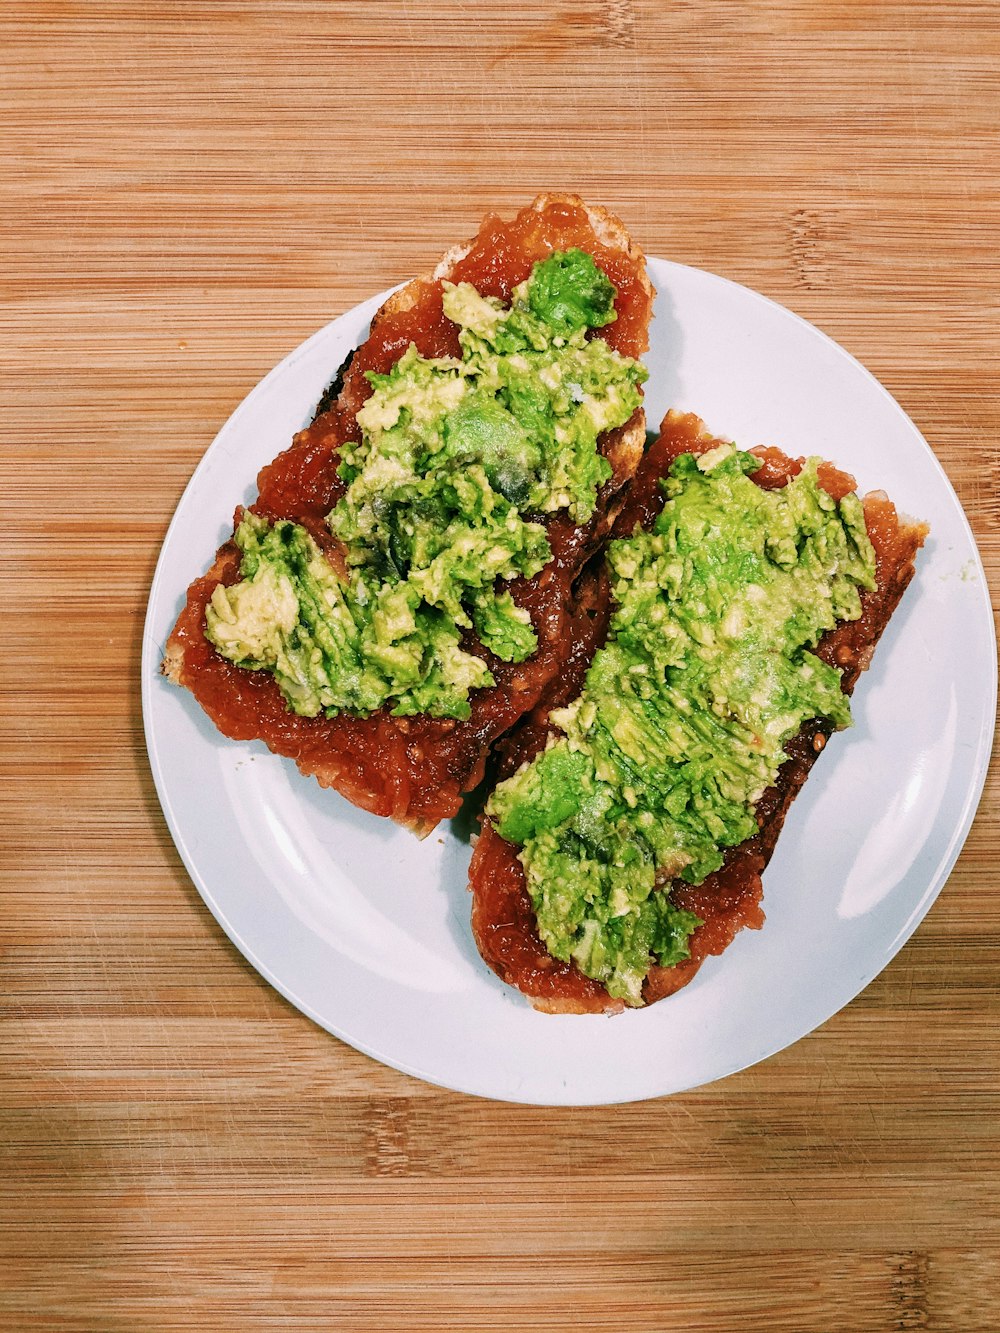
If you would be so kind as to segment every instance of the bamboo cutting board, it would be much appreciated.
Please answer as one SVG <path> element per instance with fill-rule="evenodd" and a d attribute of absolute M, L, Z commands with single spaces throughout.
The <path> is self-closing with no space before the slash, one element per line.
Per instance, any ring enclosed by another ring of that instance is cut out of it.
<path fill-rule="evenodd" d="M 3 680 L 0 689 L 0 1327 L 122 1330 L 184 1328 L 780 1330 L 995 1330 L 1000 1254 L 1000 991 L 997 981 L 1000 796 L 995 763 L 967 846 L 939 901 L 903 952 L 853 1004 L 807 1039 L 749 1072 L 673 1098 L 615 1108 L 549 1110 L 491 1103 L 441 1091 L 378 1065 L 326 1035 L 279 998 L 226 941 L 186 876 L 159 811 L 142 742 L 138 669 L 142 620 L 158 548 L 183 487 L 215 432 L 252 385 L 305 336 L 363 298 L 421 270 L 492 208 L 510 212 L 541 189 L 573 190 L 620 213 L 648 252 L 720 273 L 773 297 L 819 325 L 871 369 L 913 417 L 957 489 L 980 545 L 996 609 L 1000 578 L 1000 264 L 1000 7 L 990 3 L 730 3 L 591 0 L 526 7 L 472 3 L 138 3 L 133 0 L 11 0 L 0 12 L 2 207 Z"/>

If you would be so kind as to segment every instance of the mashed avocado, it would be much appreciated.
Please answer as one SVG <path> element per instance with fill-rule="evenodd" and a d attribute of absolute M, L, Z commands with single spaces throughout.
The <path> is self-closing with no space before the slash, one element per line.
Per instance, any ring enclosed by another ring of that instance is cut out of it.
<path fill-rule="evenodd" d="M 459 718 L 469 716 L 468 691 L 495 683 L 485 660 L 460 648 L 462 629 L 473 629 L 484 648 L 502 661 L 522 662 L 538 648 L 534 628 L 503 583 L 539 572 L 552 554 L 539 517 L 562 509 L 580 524 L 592 516 L 599 488 L 612 472 L 596 446 L 600 433 L 626 423 L 640 403 L 645 369 L 587 333 L 614 320 L 614 287 L 589 255 L 573 249 L 539 262 L 507 307 L 466 283 L 444 284 L 443 311 L 459 326 L 460 358 L 425 358 L 411 345 L 387 374 L 368 373 L 373 392 L 357 415 L 362 439 L 343 445 L 339 472 L 348 488 L 326 520 L 344 555 L 345 573 L 337 573 L 304 528 L 286 521 L 273 524 L 247 513 L 234 536 L 242 552 L 240 583 L 216 588 L 207 611 L 207 636 L 220 653 L 243 668 L 272 671 L 292 711 L 309 716 L 346 710 L 363 715 L 388 704 L 397 715 L 420 713 Z"/>
<path fill-rule="evenodd" d="M 606 646 L 595 655 L 580 698 L 551 717 L 562 733 L 537 758 L 496 789 L 488 808 L 502 836 L 523 846 L 520 853 L 542 940 L 556 959 L 570 960 L 629 1004 L 641 1004 L 641 985 L 653 961 L 668 967 L 688 956 L 687 938 L 700 921 L 653 887 L 677 876 L 697 885 L 722 864 L 724 850 L 757 832 L 753 808 L 784 762 L 784 746 L 808 719 L 823 718 L 839 729 L 850 723 L 849 703 L 840 686 L 840 673 L 808 651 L 835 622 L 859 618 L 859 588 L 874 588 L 874 556 L 856 495 L 836 502 L 818 485 L 815 458 L 784 489 L 765 491 L 748 480 L 760 463 L 752 455 L 721 446 L 699 459 L 687 454 L 676 460 L 665 483 L 667 500 L 651 531 L 611 543 L 607 553 L 616 605 Z"/>

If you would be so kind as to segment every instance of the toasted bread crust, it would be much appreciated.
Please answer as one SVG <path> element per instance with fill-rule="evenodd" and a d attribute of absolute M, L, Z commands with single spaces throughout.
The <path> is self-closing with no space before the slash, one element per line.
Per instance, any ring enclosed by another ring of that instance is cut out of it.
<path fill-rule="evenodd" d="M 470 869 L 473 933 L 484 960 L 543 1013 L 619 1013 L 625 1006 L 596 982 L 550 956 L 540 941 L 516 847 L 504 841 L 486 820 Z M 696 913 L 704 922 L 691 937 L 691 958 L 671 968 L 652 967 L 642 992 L 646 1005 L 674 993 L 693 978 L 706 957 L 723 952 L 741 928 L 763 926 L 761 875 L 771 857 L 789 808 L 826 743 L 830 728 L 816 721 L 808 723 L 785 749 L 788 756 L 774 784 L 757 804 L 758 834 L 726 852 L 724 866 L 695 889 L 679 881 L 664 883 L 678 905 Z M 899 516 L 883 491 L 863 497 L 866 523 L 876 554 L 876 590 L 862 593 L 862 618 L 836 626 L 819 643 L 816 653 L 843 671 L 842 688 L 850 694 L 914 573 L 914 559 L 928 532 L 926 525 Z M 720 443 L 696 416 L 672 412 L 664 418 L 659 439 L 642 463 L 613 535 L 623 535 L 650 522 L 662 503 L 657 483 L 675 457 L 684 452 L 703 453 Z M 564 681 L 541 702 L 529 720 L 504 741 L 501 776 L 506 776 L 546 744 L 548 711 L 573 699 L 582 684 L 582 671 Z M 767 485 L 782 485 L 802 464 L 774 450 L 760 450 L 766 464 L 757 478 Z M 838 496 L 854 489 L 854 480 L 830 465 L 821 474 L 821 484 Z"/>
<path fill-rule="evenodd" d="M 601 437 L 600 447 L 612 465 L 612 476 L 599 493 L 597 510 L 589 523 L 579 527 L 560 514 L 545 520 L 554 558 L 534 580 L 515 580 L 510 591 L 532 616 L 541 646 L 529 663 L 513 666 L 488 659 L 498 686 L 473 693 L 470 720 L 393 718 L 385 709 L 369 718 L 299 718 L 287 713 L 276 684 L 264 673 L 241 672 L 207 647 L 204 610 L 215 584 L 237 580 L 240 555 L 232 540 L 220 548 L 210 571 L 191 585 L 186 606 L 167 644 L 161 671 L 173 682 L 191 690 L 220 730 L 233 739 L 262 739 L 273 751 L 293 759 L 303 773 L 338 791 L 364 810 L 391 817 L 423 834 L 458 811 L 463 794 L 481 781 L 491 744 L 532 707 L 572 650 L 566 617 L 572 581 L 588 557 L 606 537 L 621 504 L 621 491 L 634 472 L 645 446 L 645 417 L 640 408 L 624 426 Z M 268 518 L 301 521 L 333 560 L 338 556 L 323 520 L 343 488 L 336 473 L 337 451 L 345 440 L 357 437 L 356 413 L 371 391 L 365 372 L 387 369 L 413 340 L 424 355 L 440 355 L 457 343 L 457 331 L 441 310 L 441 280 L 462 280 L 479 261 L 493 286 L 521 281 L 537 258 L 589 236 L 596 259 L 614 270 L 612 281 L 624 279 L 629 302 L 628 315 L 609 327 L 608 340 L 633 357 L 646 350 L 653 297 L 641 251 L 632 243 L 623 225 L 606 210 L 587 207 L 576 195 L 544 195 L 507 224 L 491 215 L 471 241 L 450 251 L 431 274 L 415 279 L 387 299 L 374 318 L 368 339 L 339 374 L 339 393 L 325 396 L 316 420 L 258 478 L 259 496 L 252 509 Z M 499 237 L 504 265 L 488 267 L 489 247 Z"/>

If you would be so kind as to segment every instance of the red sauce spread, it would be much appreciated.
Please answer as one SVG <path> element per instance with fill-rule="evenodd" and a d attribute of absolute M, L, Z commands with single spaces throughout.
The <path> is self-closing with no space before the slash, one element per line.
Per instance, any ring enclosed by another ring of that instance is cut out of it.
<path fill-rule="evenodd" d="M 742 927 L 759 929 L 763 924 L 761 875 L 772 854 L 787 811 L 823 747 L 829 728 L 819 722 L 807 724 L 786 748 L 788 758 L 755 810 L 760 833 L 726 852 L 723 866 L 695 888 L 677 879 L 669 886 L 676 904 L 697 914 L 704 922 L 690 937 L 691 959 L 669 968 L 653 967 L 642 989 L 647 1004 L 673 993 L 691 980 L 706 957 L 722 953 Z M 535 915 L 515 846 L 502 839 L 486 820 L 470 866 L 473 929 L 484 960 L 507 982 L 539 1002 L 539 1006 L 593 1012 L 621 1010 L 623 1003 L 611 998 L 603 986 L 550 955 L 538 937 Z M 865 501 L 866 524 L 876 555 L 877 590 L 862 593 L 861 619 L 841 624 L 821 639 L 816 653 L 843 670 L 843 689 L 849 694 L 911 575 L 915 536 L 904 533 L 889 499 L 869 496 Z M 675 458 L 686 452 L 701 454 L 721 442 L 706 435 L 698 417 L 670 413 L 662 424 L 660 436 L 643 458 L 612 535 L 629 535 L 638 523 L 647 528 L 665 502 L 658 482 Z M 513 772 L 546 743 L 545 700 L 528 725 L 504 743 L 503 777 Z M 768 448 L 754 451 L 765 463 L 751 478 L 766 488 L 781 486 L 800 471 L 804 462 Z M 825 463 L 818 472 L 820 484 L 838 500 L 855 488 L 854 478 Z M 582 683 L 583 672 L 547 701 L 552 708 L 576 696 Z M 610 609 L 605 607 L 597 619 L 605 633 Z M 610 596 L 606 580 L 601 595 Z"/>
<path fill-rule="evenodd" d="M 514 600 L 530 612 L 540 648 L 528 662 L 510 665 L 492 657 L 469 635 L 464 643 L 488 662 L 497 686 L 473 693 L 470 719 L 394 718 L 385 709 L 366 719 L 350 716 L 305 718 L 290 713 L 271 674 L 238 668 L 217 654 L 205 637 L 205 607 L 217 582 L 237 582 L 240 553 L 232 542 L 220 549 L 214 569 L 193 584 L 169 645 L 184 648 L 180 677 L 221 731 L 233 739 L 257 739 L 366 810 L 426 829 L 458 812 L 462 796 L 482 779 L 489 746 L 535 704 L 575 649 L 569 625 L 572 581 L 603 534 L 607 503 L 622 478 L 617 476 L 605 487 L 592 522 L 578 528 L 562 514 L 544 519 L 554 558 L 537 577 L 509 584 Z M 338 402 L 296 437 L 291 447 L 260 471 L 254 512 L 272 520 L 282 518 L 301 523 L 335 562 L 339 556 L 324 519 L 345 489 L 337 474 L 339 447 L 345 439 L 357 437 L 356 413 L 370 393 L 366 370 L 387 371 L 413 341 L 424 356 L 458 354 L 457 327 L 443 315 L 441 281 L 424 280 L 409 286 L 406 298 L 376 315 L 369 338 L 352 358 Z M 598 333 L 623 354 L 638 356 L 648 347 L 646 330 L 653 302 L 640 256 L 631 257 L 599 243 L 583 207 L 559 202 L 538 211 L 528 208 L 508 223 L 491 215 L 452 275 L 453 281 L 469 281 L 485 294 L 508 300 L 513 287 L 529 276 L 534 261 L 575 245 L 590 252 L 615 284 L 617 320 Z M 609 431 L 601 443 L 606 452 L 617 433 Z"/>

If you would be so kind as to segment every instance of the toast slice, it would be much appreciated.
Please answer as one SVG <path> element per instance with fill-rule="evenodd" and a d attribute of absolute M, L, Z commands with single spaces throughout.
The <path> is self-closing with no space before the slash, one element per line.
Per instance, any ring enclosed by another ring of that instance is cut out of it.
<path fill-rule="evenodd" d="M 660 864 L 651 896 L 664 895 L 689 935 L 668 965 L 661 965 L 651 953 L 640 991 L 624 997 L 579 967 L 574 956 L 557 958 L 541 939 L 536 904 L 545 897 L 529 892 L 521 844 L 502 837 L 495 793 L 470 865 L 473 933 L 483 959 L 503 980 L 522 991 L 534 1007 L 545 1012 L 582 1013 L 613 1012 L 665 998 L 689 982 L 707 956 L 721 954 L 742 927 L 760 928 L 763 924 L 761 875 L 772 854 L 789 807 L 836 726 L 829 716 L 808 717 L 782 747 L 784 756 L 772 780 L 750 808 L 753 832 L 734 845 L 721 846 L 721 864 L 695 883 Z M 849 697 L 913 574 L 915 557 L 928 532 L 926 526 L 900 517 L 884 492 L 866 495 L 859 506 L 874 558 L 873 578 L 859 591 L 860 615 L 831 624 L 814 645 L 815 658 L 840 672 L 839 690 Z M 535 763 L 562 738 L 567 712 L 557 712 L 582 694 L 593 652 L 606 641 L 613 604 L 608 568 L 597 561 L 580 580 L 575 613 L 583 649 L 528 717 L 498 747 L 498 778 L 523 784 Z M 665 503 L 661 482 L 682 454 L 701 458 L 729 446 L 710 435 L 698 417 L 671 412 L 664 419 L 658 439 L 643 459 L 612 533 L 612 540 L 651 530 Z M 802 469 L 804 464 L 768 447 L 754 451 L 761 463 L 749 479 L 764 489 L 784 488 Z M 816 471 L 816 486 L 838 503 L 855 491 L 854 479 L 823 462 Z M 535 793 L 538 806 L 550 798 Z"/>
<path fill-rule="evenodd" d="M 491 745 L 536 704 L 573 652 L 570 618 L 571 587 L 583 564 L 606 537 L 645 446 L 645 418 L 640 404 L 625 420 L 599 432 L 595 448 L 605 461 L 592 510 L 584 514 L 565 507 L 529 514 L 534 530 L 543 533 L 549 554 L 540 568 L 513 574 L 504 585 L 509 610 L 533 631 L 538 646 L 516 660 L 485 647 L 479 624 L 464 627 L 456 651 L 485 665 L 492 682 L 469 691 L 467 716 L 415 711 L 412 703 L 402 710 L 392 702 L 359 711 L 322 709 L 309 717 L 293 710 L 270 670 L 251 669 L 221 654 L 205 634 L 216 605 L 227 615 L 245 564 L 247 521 L 262 533 L 290 524 L 309 551 L 318 552 L 341 582 L 347 579 L 344 545 L 331 531 L 327 518 L 349 490 L 341 466 L 366 437 L 358 418 L 373 397 L 373 383 L 386 384 L 405 357 L 460 358 L 459 326 L 446 312 L 449 291 L 464 284 L 505 310 L 540 262 L 571 251 L 589 255 L 614 288 L 614 317 L 592 333 L 622 358 L 638 358 L 646 351 L 653 296 L 642 253 L 616 217 L 571 195 L 546 194 L 508 221 L 489 215 L 472 241 L 448 252 L 432 274 L 414 280 L 390 297 L 375 316 L 368 338 L 341 369 L 335 389 L 324 396 L 316 419 L 258 477 L 258 498 L 248 511 L 236 509 L 233 539 L 221 546 L 209 571 L 190 586 L 186 604 L 166 645 L 162 673 L 190 691 L 221 732 L 234 740 L 257 739 L 363 809 L 402 822 L 422 834 L 457 812 L 463 796 L 480 782 Z"/>

